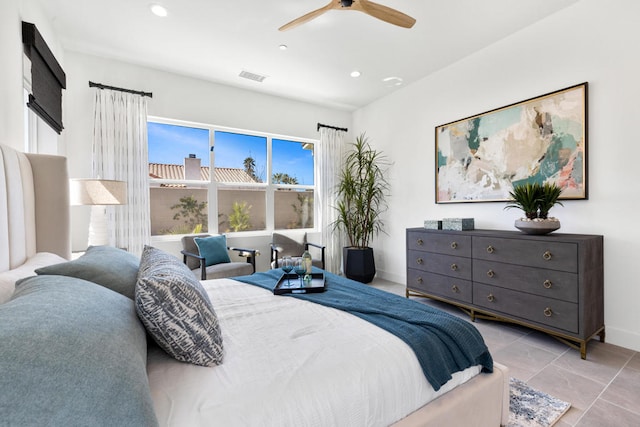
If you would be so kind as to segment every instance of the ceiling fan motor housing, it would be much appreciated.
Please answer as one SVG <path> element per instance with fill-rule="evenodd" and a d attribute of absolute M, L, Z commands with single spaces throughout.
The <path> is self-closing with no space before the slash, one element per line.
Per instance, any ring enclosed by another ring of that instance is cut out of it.
<path fill-rule="evenodd" d="M 353 0 L 340 0 L 342 7 L 351 7 L 353 3 Z"/>

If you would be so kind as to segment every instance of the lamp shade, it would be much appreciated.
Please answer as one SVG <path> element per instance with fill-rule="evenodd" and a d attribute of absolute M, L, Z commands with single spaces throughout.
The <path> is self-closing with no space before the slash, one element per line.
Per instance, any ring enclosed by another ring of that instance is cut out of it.
<path fill-rule="evenodd" d="M 121 205 L 126 204 L 127 199 L 126 182 L 114 180 L 92 179 L 72 179 L 70 182 L 70 195 L 71 205 Z"/>

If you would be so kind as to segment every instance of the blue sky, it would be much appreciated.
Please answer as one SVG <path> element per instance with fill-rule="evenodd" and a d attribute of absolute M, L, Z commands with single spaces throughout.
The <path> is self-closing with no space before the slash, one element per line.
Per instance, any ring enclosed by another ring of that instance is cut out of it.
<path fill-rule="evenodd" d="M 148 122 L 149 158 L 149 163 L 182 164 L 184 158 L 190 154 L 194 154 L 201 159 L 203 166 L 209 166 L 209 129 L 204 129 Z M 266 163 L 267 159 L 266 146 L 267 137 L 215 131 L 215 158 L 216 166 L 244 169 L 244 159 L 251 156 L 256 162 L 256 174 L 266 180 Z M 286 173 L 296 178 L 299 184 L 313 185 L 313 154 L 311 150 L 303 149 L 300 142 L 272 139 L 272 151 L 273 173 Z"/>

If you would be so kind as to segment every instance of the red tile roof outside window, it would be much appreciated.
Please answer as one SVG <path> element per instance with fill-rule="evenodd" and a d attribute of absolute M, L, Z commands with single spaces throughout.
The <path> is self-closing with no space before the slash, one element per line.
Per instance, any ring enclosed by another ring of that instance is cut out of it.
<path fill-rule="evenodd" d="M 171 164 L 149 163 L 149 177 L 153 179 L 184 180 L 184 165 Z M 243 169 L 235 168 L 215 167 L 215 176 L 216 182 L 239 183 L 253 183 L 257 182 Z M 210 167 L 201 165 L 200 170 L 201 181 L 210 181 Z"/>

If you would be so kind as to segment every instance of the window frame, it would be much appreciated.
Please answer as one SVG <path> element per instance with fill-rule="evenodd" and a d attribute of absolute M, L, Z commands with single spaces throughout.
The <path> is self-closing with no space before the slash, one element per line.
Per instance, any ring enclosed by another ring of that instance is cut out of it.
<path fill-rule="evenodd" d="M 314 156 L 320 140 L 249 130 L 182 120 L 148 115 L 147 122 L 203 129 L 209 130 L 209 144 L 208 148 L 210 173 L 210 181 L 202 181 L 149 178 L 149 188 L 154 184 L 181 184 L 201 186 L 207 188 L 208 202 L 207 212 L 209 220 L 208 229 L 211 234 L 219 233 L 217 220 L 211 221 L 218 217 L 218 190 L 226 188 L 244 188 L 252 190 L 265 190 L 265 229 L 257 230 L 233 232 L 225 232 L 229 237 L 240 236 L 246 237 L 259 236 L 270 236 L 273 232 L 284 231 L 280 229 L 275 229 L 275 194 L 278 189 L 312 190 L 314 199 L 313 208 L 314 221 L 313 227 L 294 229 L 297 231 L 318 232 L 319 228 L 317 219 L 320 211 L 316 202 L 318 193 L 317 181 L 318 182 L 316 158 L 314 157 L 313 174 L 313 185 L 291 184 L 273 184 L 272 145 L 273 139 L 312 144 L 314 148 Z M 266 138 L 266 182 L 260 183 L 237 183 L 217 182 L 213 170 L 215 166 L 215 131 L 262 137 Z M 184 235 L 173 234 L 169 235 L 151 235 L 152 241 L 171 241 L 178 240 Z"/>

